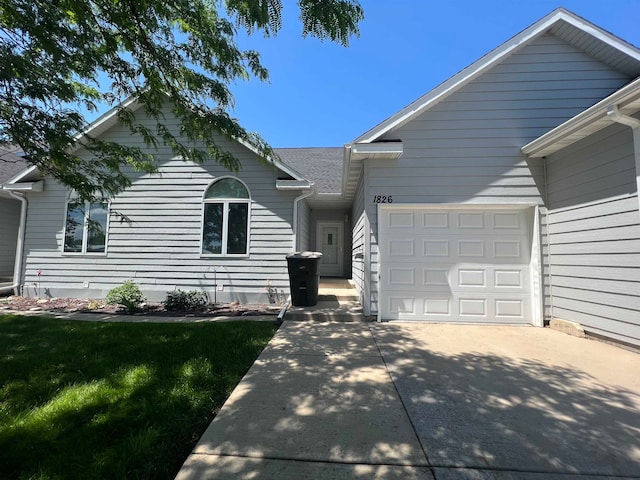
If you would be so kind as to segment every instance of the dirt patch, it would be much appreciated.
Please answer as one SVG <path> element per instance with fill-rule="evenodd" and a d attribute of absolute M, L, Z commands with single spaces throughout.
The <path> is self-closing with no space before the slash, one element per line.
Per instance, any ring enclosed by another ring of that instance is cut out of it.
<path fill-rule="evenodd" d="M 103 300 L 90 299 L 62 298 L 41 299 L 34 297 L 9 296 L 0 299 L 0 312 L 5 310 L 38 312 L 37 311 L 98 313 L 103 314 L 129 314 L 117 306 L 105 304 Z M 238 316 L 277 315 L 282 306 L 266 304 L 242 304 L 235 302 L 220 304 L 209 304 L 199 311 L 167 311 L 162 302 L 146 302 L 140 306 L 142 307 L 130 315 L 179 316 Z"/>

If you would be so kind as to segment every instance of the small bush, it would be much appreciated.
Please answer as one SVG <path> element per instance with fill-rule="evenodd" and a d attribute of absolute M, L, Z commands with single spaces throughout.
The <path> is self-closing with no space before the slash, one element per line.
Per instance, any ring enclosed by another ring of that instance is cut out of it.
<path fill-rule="evenodd" d="M 129 280 L 122 285 L 114 288 L 108 292 L 105 300 L 107 304 L 112 304 L 119 305 L 129 312 L 134 312 L 145 299 L 145 298 L 137 285 L 133 282 Z"/>
<path fill-rule="evenodd" d="M 203 292 L 193 290 L 185 291 L 178 289 L 167 293 L 167 298 L 164 304 L 166 310 L 172 311 L 179 310 L 188 311 L 201 310 L 207 303 L 207 295 Z"/>

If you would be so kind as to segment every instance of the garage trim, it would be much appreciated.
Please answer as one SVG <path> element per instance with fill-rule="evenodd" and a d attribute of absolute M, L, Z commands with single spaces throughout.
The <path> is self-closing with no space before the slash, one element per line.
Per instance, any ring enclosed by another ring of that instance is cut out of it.
<path fill-rule="evenodd" d="M 540 217 L 539 204 L 530 203 L 498 204 L 466 204 L 462 203 L 452 204 L 439 204 L 400 203 L 396 204 L 378 204 L 377 207 L 378 267 L 376 287 L 376 296 L 378 301 L 377 316 L 377 321 L 382 322 L 381 293 L 382 251 L 381 246 L 381 220 L 383 212 L 396 209 L 409 209 L 414 208 L 440 210 L 514 210 L 523 211 L 528 209 L 532 210 L 530 230 L 531 230 L 531 251 L 529 268 L 530 272 L 532 325 L 538 327 L 544 327 L 544 298 L 543 293 L 544 289 L 542 269 L 542 258 Z"/>

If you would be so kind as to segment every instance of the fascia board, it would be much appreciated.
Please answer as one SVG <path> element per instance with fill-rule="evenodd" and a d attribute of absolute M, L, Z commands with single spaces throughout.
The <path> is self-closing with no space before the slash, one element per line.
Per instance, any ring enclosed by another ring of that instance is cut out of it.
<path fill-rule="evenodd" d="M 80 132 L 74 136 L 74 142 L 77 142 L 71 149 L 72 152 L 82 148 L 78 143 L 82 138 L 99 129 L 105 130 L 117 124 L 118 123 L 117 114 L 120 109 L 130 109 L 135 112 L 142 104 L 137 101 L 137 97 L 131 96 L 122 102 L 117 106 L 112 108 L 87 126 L 84 131 Z"/>
<path fill-rule="evenodd" d="M 311 189 L 312 185 L 311 183 L 305 180 L 276 180 L 276 189 L 280 191 L 295 190 L 306 190 Z"/>
<path fill-rule="evenodd" d="M 467 67 L 403 109 L 356 139 L 351 143 L 369 143 L 374 141 L 384 134 L 416 117 L 429 108 L 437 104 L 462 87 L 470 82 L 514 52 L 538 36 L 549 30 L 553 25 L 560 21 L 564 21 L 640 61 L 640 50 L 630 45 L 611 34 L 563 8 L 558 8 L 543 18 Z"/>
<path fill-rule="evenodd" d="M 25 192 L 28 191 L 38 192 L 42 192 L 44 188 L 44 181 L 42 180 L 32 182 L 24 182 L 20 183 L 6 184 L 2 185 L 2 190 L 9 191 Z"/>
<path fill-rule="evenodd" d="M 365 158 L 368 156 L 375 156 L 381 158 L 398 158 L 403 152 L 403 145 L 402 141 L 397 141 L 393 142 L 385 142 L 365 143 L 351 144 L 351 155 L 360 158 Z"/>
<path fill-rule="evenodd" d="M 8 180 L 5 184 L 5 185 L 14 184 L 21 181 L 21 180 L 25 178 L 32 173 L 36 171 L 37 171 L 37 167 L 33 165 L 32 165 L 23 170 Z"/>

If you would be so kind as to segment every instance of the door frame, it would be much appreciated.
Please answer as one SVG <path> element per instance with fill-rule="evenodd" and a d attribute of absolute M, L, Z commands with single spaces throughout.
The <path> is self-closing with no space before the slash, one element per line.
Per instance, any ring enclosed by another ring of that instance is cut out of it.
<path fill-rule="evenodd" d="M 336 242 L 338 249 L 337 255 L 338 271 L 335 275 L 328 275 L 331 276 L 342 277 L 344 274 L 344 224 L 339 221 L 318 221 L 316 224 L 316 250 L 321 252 L 322 244 L 322 233 L 323 227 L 337 227 L 337 237 Z M 320 265 L 320 276 L 328 276 L 322 274 L 322 262 Z"/>

